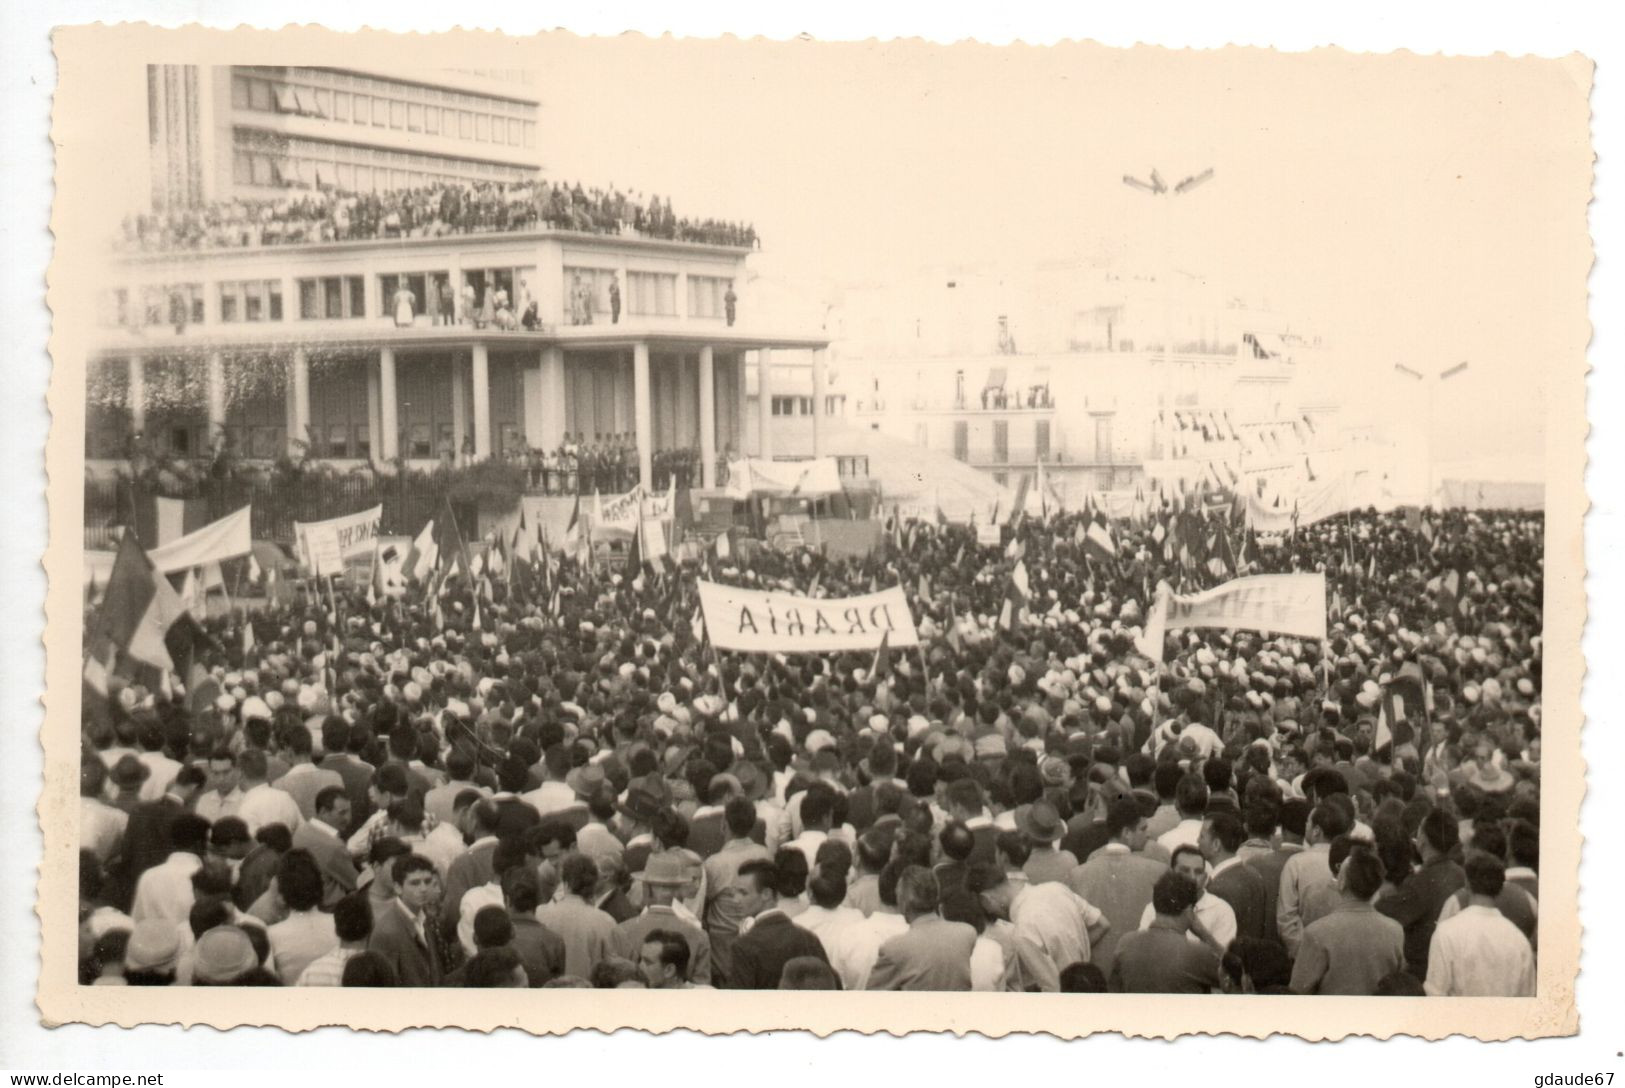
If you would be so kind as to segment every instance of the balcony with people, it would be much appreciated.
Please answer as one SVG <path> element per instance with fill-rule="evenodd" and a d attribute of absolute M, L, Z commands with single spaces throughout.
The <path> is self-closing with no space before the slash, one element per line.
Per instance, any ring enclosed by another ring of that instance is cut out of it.
<path fill-rule="evenodd" d="M 149 253 L 443 237 L 466 234 L 546 231 L 629 237 L 746 249 L 759 249 L 760 239 L 752 225 L 711 218 L 678 217 L 668 197 L 542 180 L 473 182 L 450 180 L 409 188 L 369 192 L 345 191 L 325 182 L 329 174 L 288 167 L 276 173 L 290 189 L 286 196 L 265 200 L 231 199 L 198 206 L 163 209 L 126 218 L 116 247 L 130 253 Z"/>

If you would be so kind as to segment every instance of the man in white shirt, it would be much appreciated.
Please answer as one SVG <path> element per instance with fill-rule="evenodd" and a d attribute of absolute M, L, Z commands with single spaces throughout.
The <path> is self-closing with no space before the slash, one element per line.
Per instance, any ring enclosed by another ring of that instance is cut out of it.
<path fill-rule="evenodd" d="M 165 740 L 162 728 L 157 722 L 149 722 L 142 729 L 140 735 L 141 752 L 137 757 L 151 772 L 140 788 L 139 799 L 145 801 L 157 800 L 168 790 L 183 764 L 169 757 L 164 751 Z"/>
<path fill-rule="evenodd" d="M 1074 963 L 1090 961 L 1092 945 L 1104 938 L 1110 926 L 1103 913 L 1061 882 L 1012 882 L 1009 873 L 993 865 L 974 868 L 967 878 L 967 889 L 977 896 L 988 917 L 1010 922 L 1010 944 L 1021 990 L 1032 984 L 1044 992 L 1059 992 L 1059 972 Z"/>
<path fill-rule="evenodd" d="M 810 869 L 815 865 L 819 847 L 830 837 L 830 829 L 834 806 L 837 796 L 831 788 L 820 784 L 815 784 L 797 795 L 796 799 L 801 801 L 800 816 L 803 830 L 786 845 L 802 852 L 806 857 Z"/>
<path fill-rule="evenodd" d="M 1182 846 L 1175 851 L 1170 867 L 1173 871 L 1190 879 L 1198 888 L 1200 895 L 1194 909 L 1195 917 L 1220 949 L 1227 948 L 1237 935 L 1237 923 L 1233 908 L 1225 901 L 1207 890 L 1208 878 L 1207 863 L 1200 849 L 1195 846 Z M 1142 916 L 1139 929 L 1148 929 L 1156 917 L 1154 905 L 1148 904 Z M 1187 938 L 1194 943 L 1202 943 L 1200 935 L 1187 931 Z"/>
<path fill-rule="evenodd" d="M 338 942 L 333 915 L 320 911 L 323 889 L 322 877 L 314 859 L 306 851 L 294 849 L 282 856 L 275 879 L 276 894 L 288 911 L 287 918 L 267 928 L 267 936 L 283 985 L 295 985 L 311 962 L 337 947 Z"/>
<path fill-rule="evenodd" d="M 212 823 L 223 817 L 237 815 L 242 797 L 235 754 L 224 748 L 218 748 L 208 756 L 206 769 L 208 777 L 206 792 L 201 795 L 195 805 L 195 813 Z"/>
<path fill-rule="evenodd" d="M 506 907 L 502 889 L 502 879 L 509 869 L 522 865 L 535 866 L 538 859 L 528 854 L 525 838 L 514 836 L 498 840 L 492 854 L 492 875 L 486 883 L 470 888 L 462 894 L 458 906 L 457 938 L 465 953 L 471 957 L 478 951 L 474 929 L 474 918 L 486 906 Z"/>
<path fill-rule="evenodd" d="M 289 794 L 270 785 L 267 779 L 267 758 L 264 752 L 254 749 L 247 749 L 238 757 L 238 769 L 243 789 L 243 795 L 236 814 L 247 826 L 252 837 L 262 828 L 273 823 L 280 823 L 291 833 L 297 830 L 303 820 L 298 805 Z"/>
<path fill-rule="evenodd" d="M 1209 795 L 1208 787 L 1199 775 L 1188 774 L 1181 779 L 1176 791 L 1176 806 L 1180 820 L 1174 827 L 1160 835 L 1156 841 L 1171 858 L 1176 849 L 1182 846 L 1196 846 L 1201 832 Z"/>
<path fill-rule="evenodd" d="M 552 746 L 544 755 L 543 764 L 545 779 L 539 788 L 522 794 L 520 799 L 529 804 L 543 817 L 574 806 L 577 802 L 576 792 L 566 781 L 570 768 L 570 758 L 568 750 L 563 744 Z"/>
<path fill-rule="evenodd" d="M 351 895 L 342 899 L 335 905 L 332 916 L 337 945 L 310 963 L 295 982 L 299 986 L 341 986 L 345 966 L 351 958 L 366 950 L 373 924 L 372 911 L 365 895 Z"/>
<path fill-rule="evenodd" d="M 1505 865 L 1499 858 L 1477 851 L 1468 857 L 1465 868 L 1471 898 L 1468 907 L 1436 926 L 1430 942 L 1425 990 L 1432 996 L 1527 997 L 1535 995 L 1535 960 L 1530 943 L 1516 925 L 1505 917 L 1495 904 L 1505 882 Z"/>
<path fill-rule="evenodd" d="M 112 858 L 122 839 L 129 820 L 128 814 L 102 800 L 107 774 L 106 765 L 100 759 L 87 759 L 81 765 L 80 822 L 80 849 L 91 851 L 104 865 Z"/>
<path fill-rule="evenodd" d="M 809 931 L 819 938 L 831 966 L 841 978 L 844 989 L 851 991 L 864 989 L 878 956 L 881 940 L 861 910 L 842 905 L 847 889 L 844 877 L 835 872 L 821 872 L 808 881 L 807 890 L 812 905 L 792 918 L 793 924 Z"/>
<path fill-rule="evenodd" d="M 134 923 L 153 920 L 179 925 L 186 922 L 195 898 L 192 877 L 202 866 L 208 844 L 210 829 L 206 820 L 192 813 L 181 813 L 170 824 L 171 853 L 164 862 L 144 871 L 137 882 L 131 914 Z"/>

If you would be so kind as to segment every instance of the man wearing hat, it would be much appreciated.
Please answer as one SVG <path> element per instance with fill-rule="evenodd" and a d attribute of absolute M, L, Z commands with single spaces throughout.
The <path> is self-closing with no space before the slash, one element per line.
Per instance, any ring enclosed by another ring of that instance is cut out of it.
<path fill-rule="evenodd" d="M 635 961 L 640 957 L 645 940 L 651 932 L 662 930 L 679 933 L 690 946 L 689 977 L 694 983 L 709 984 L 712 978 L 710 941 L 704 930 L 678 913 L 675 904 L 680 892 L 692 882 L 692 875 L 677 852 L 663 852 L 649 857 L 645 868 L 634 875 L 634 880 L 642 881 L 646 905 L 640 913 L 616 926 L 612 945 L 616 954 Z"/>
<path fill-rule="evenodd" d="M 1053 805 L 1043 800 L 1018 807 L 1015 811 L 1015 826 L 1032 847 L 1023 870 L 1032 884 L 1066 881 L 1078 867 L 1078 859 L 1069 851 L 1057 848 L 1057 844 L 1066 832 L 1066 825 Z"/>
<path fill-rule="evenodd" d="M 170 985 L 174 982 L 180 950 L 179 928 L 175 925 L 162 920 L 149 920 L 135 924 L 125 948 L 124 962 L 125 980 L 128 985 Z"/>

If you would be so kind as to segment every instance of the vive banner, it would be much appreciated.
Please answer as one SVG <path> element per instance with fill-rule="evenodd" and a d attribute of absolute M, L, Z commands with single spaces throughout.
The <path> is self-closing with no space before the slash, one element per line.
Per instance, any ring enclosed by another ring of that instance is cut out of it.
<path fill-rule="evenodd" d="M 713 645 L 720 649 L 756 652 L 821 653 L 878 649 L 883 639 L 893 648 L 917 646 L 918 634 L 902 587 L 895 587 L 880 592 L 848 598 L 821 599 L 738 588 L 700 580 L 697 584 L 706 627 Z"/>
<path fill-rule="evenodd" d="M 1184 628 L 1246 629 L 1277 635 L 1286 635 L 1325 640 L 1327 617 L 1325 573 L 1319 572 L 1252 576 L 1236 579 L 1198 594 L 1183 596 L 1165 592 L 1159 597 L 1147 627 L 1148 643 L 1160 649 L 1162 630 Z"/>
<path fill-rule="evenodd" d="M 361 512 L 313 523 L 294 523 L 295 536 L 301 560 L 318 577 L 343 574 L 345 561 L 371 554 L 376 546 L 382 514 L 382 505 Z"/>

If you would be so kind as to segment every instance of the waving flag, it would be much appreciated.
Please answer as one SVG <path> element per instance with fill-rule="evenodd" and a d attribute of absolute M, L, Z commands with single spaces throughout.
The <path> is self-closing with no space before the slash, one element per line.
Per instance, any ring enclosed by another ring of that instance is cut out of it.
<path fill-rule="evenodd" d="M 85 639 L 93 660 L 105 669 L 118 652 L 144 664 L 167 671 L 175 667 L 165 640 L 172 626 L 186 614 L 186 608 L 165 577 L 158 572 L 132 532 L 126 532 L 121 541 L 100 609 Z"/>
<path fill-rule="evenodd" d="M 1084 546 L 1086 556 L 1092 560 L 1107 563 L 1115 563 L 1117 556 L 1117 546 L 1109 528 L 1103 521 L 1097 519 L 1091 523 L 1085 533 Z"/>

